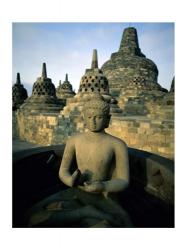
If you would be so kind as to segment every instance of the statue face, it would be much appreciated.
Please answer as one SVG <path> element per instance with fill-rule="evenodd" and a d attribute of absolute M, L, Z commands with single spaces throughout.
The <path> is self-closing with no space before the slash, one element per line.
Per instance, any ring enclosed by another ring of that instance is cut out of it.
<path fill-rule="evenodd" d="M 109 122 L 110 118 L 109 114 L 108 116 L 101 111 L 102 110 L 96 109 L 90 109 L 85 112 L 85 122 L 88 129 L 93 132 L 98 132 L 103 130 L 107 127 L 108 127 Z"/>

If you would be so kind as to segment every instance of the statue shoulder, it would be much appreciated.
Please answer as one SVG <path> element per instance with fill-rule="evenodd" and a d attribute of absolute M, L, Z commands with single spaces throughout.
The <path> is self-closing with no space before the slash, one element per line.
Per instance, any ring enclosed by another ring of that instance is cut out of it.
<path fill-rule="evenodd" d="M 84 136 L 83 133 L 77 133 L 79 134 L 72 135 L 72 136 L 68 138 L 66 143 L 69 144 L 75 144 L 76 142 L 81 140 L 81 138 L 82 140 Z"/>
<path fill-rule="evenodd" d="M 122 147 L 127 149 L 127 145 L 126 142 L 125 142 L 119 138 L 111 135 L 109 134 L 107 134 L 110 141 L 115 147 Z"/>

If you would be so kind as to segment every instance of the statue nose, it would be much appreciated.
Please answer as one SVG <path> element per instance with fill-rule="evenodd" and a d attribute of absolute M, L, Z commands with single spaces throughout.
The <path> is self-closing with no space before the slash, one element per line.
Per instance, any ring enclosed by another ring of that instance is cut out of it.
<path fill-rule="evenodd" d="M 96 118 L 94 116 L 92 119 L 92 122 L 95 126 L 96 122 Z"/>

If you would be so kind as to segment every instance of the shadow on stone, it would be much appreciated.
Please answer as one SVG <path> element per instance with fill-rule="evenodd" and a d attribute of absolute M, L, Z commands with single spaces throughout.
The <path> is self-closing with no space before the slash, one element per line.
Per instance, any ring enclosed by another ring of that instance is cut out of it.
<path fill-rule="evenodd" d="M 147 152 L 129 148 L 130 174 L 131 179 L 129 188 L 123 192 L 119 194 L 119 200 L 124 209 L 130 214 L 135 227 L 174 227 L 174 166 L 173 161 L 167 159 Z M 58 173 L 64 148 L 64 145 L 57 145 L 59 146 L 54 146 L 30 149 L 19 152 L 13 154 L 13 227 L 27 227 L 24 223 L 24 215 L 26 211 L 36 203 L 49 196 L 61 190 L 66 189 L 66 186 L 59 180 Z M 75 158 L 73 166 L 76 168 L 76 159 Z"/>

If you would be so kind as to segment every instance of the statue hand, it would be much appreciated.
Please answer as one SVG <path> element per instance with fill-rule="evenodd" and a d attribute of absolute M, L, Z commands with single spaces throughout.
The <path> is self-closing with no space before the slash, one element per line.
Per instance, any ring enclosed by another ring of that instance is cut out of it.
<path fill-rule="evenodd" d="M 95 181 L 91 182 L 84 182 L 84 187 L 83 185 L 82 189 L 87 192 L 100 193 L 104 191 L 104 185 L 102 181 Z"/>

